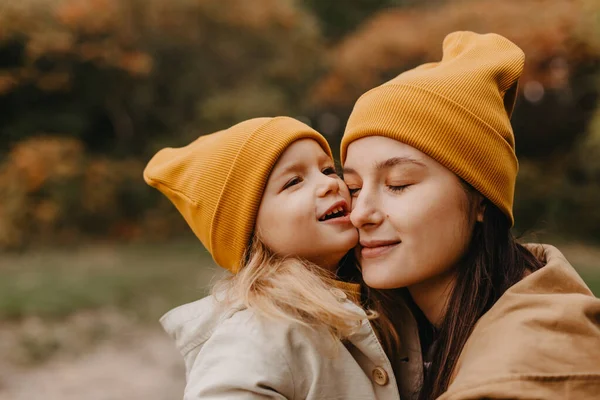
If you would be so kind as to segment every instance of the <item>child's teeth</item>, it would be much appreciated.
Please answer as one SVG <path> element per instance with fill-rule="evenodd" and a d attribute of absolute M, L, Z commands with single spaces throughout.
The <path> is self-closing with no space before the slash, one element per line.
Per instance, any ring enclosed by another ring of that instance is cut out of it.
<path fill-rule="evenodd" d="M 344 211 L 343 207 L 339 207 L 327 213 L 323 218 L 325 218 L 334 214 L 339 213 L 343 213 Z"/>

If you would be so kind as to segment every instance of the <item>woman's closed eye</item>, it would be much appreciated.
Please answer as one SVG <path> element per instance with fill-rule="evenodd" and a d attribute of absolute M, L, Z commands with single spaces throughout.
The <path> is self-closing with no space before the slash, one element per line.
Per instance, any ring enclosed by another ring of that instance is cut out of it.
<path fill-rule="evenodd" d="M 398 193 L 403 191 L 410 186 L 412 185 L 408 184 L 406 185 L 387 185 L 387 188 L 391 191 L 395 193 Z"/>
<path fill-rule="evenodd" d="M 351 196 L 352 197 L 357 197 L 359 192 L 361 188 L 353 188 L 349 187 L 348 189 Z"/>

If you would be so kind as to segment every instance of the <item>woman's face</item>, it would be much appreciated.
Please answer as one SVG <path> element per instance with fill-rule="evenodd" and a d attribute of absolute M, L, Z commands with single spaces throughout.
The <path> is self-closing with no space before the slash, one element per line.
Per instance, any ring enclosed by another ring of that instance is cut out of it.
<path fill-rule="evenodd" d="M 333 162 L 316 141 L 309 139 L 301 139 L 289 146 L 279 159 L 270 175 L 259 209 L 257 217 L 256 230 L 263 243 L 273 251 L 280 255 L 301 257 L 329 269 L 335 269 L 343 256 L 357 244 L 358 234 L 350 221 L 350 196 L 346 185 L 336 174 Z"/>
<path fill-rule="evenodd" d="M 357 250 L 365 282 L 371 287 L 383 289 L 406 287 L 438 280 L 445 276 L 451 275 L 455 267 L 468 248 L 475 221 L 483 219 L 483 207 L 478 197 L 468 195 L 460 180 L 456 175 L 428 156 L 416 149 L 393 139 L 379 136 L 372 136 L 353 141 L 348 148 L 344 169 L 344 178 L 352 196 L 351 222 L 359 231 L 360 244 Z"/>

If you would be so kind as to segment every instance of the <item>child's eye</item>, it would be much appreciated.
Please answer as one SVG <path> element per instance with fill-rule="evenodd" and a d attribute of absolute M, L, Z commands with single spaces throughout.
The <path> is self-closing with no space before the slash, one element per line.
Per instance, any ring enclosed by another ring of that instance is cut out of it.
<path fill-rule="evenodd" d="M 334 167 L 328 167 L 322 170 L 322 172 L 323 174 L 328 175 L 336 174 L 336 171 Z"/>
<path fill-rule="evenodd" d="M 288 188 L 298 184 L 302 181 L 300 177 L 296 176 L 291 179 L 284 185 L 283 190 L 288 189 Z"/>

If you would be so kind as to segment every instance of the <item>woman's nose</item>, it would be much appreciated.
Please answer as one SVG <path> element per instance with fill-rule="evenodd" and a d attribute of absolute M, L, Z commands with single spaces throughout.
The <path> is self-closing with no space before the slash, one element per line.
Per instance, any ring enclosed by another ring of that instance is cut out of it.
<path fill-rule="evenodd" d="M 383 213 L 379 210 L 376 196 L 362 190 L 361 190 L 358 196 L 353 198 L 352 210 L 350 216 L 352 224 L 357 228 L 364 228 L 368 226 L 374 226 L 380 224 L 383 220 Z"/>

